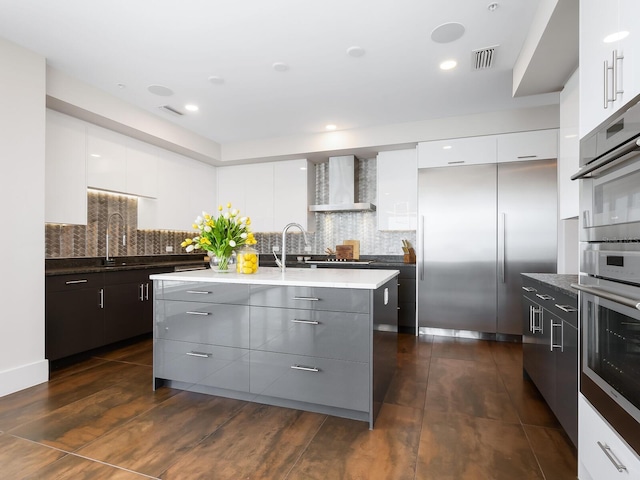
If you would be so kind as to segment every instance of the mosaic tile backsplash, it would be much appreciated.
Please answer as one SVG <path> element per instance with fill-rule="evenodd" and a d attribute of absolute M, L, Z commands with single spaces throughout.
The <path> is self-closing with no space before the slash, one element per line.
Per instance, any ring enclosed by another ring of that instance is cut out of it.
<path fill-rule="evenodd" d="M 88 225 L 71 225 L 45 224 L 45 258 L 102 257 L 106 255 L 106 233 L 109 220 L 109 254 L 115 256 L 165 255 L 167 246 L 173 247 L 173 253 L 185 253 L 180 244 L 187 236 L 193 236 L 193 231 L 137 230 L 137 198 L 94 191 L 88 191 Z M 378 231 L 376 212 L 342 212 L 326 213 L 315 213 L 315 231 L 307 235 L 311 246 L 306 252 L 317 255 L 325 254 L 325 248 L 333 248 L 348 239 L 360 240 L 360 255 L 402 255 L 401 240 L 406 239 L 415 246 L 416 231 Z M 376 203 L 376 159 L 359 160 L 357 176 L 357 201 Z M 328 163 L 316 164 L 316 203 L 328 203 Z M 257 246 L 260 254 L 271 254 L 273 247 L 281 244 L 281 232 L 256 232 Z M 305 253 L 305 247 L 302 235 L 292 231 L 287 237 L 288 253 Z M 121 239 L 126 233 L 126 245 Z M 120 213 L 124 219 L 113 213 Z"/>

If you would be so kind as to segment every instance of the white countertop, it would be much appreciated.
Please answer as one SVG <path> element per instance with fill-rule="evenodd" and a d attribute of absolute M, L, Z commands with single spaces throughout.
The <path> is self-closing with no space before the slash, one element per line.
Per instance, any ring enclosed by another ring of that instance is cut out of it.
<path fill-rule="evenodd" d="M 226 273 L 219 273 L 210 269 L 150 275 L 151 280 L 185 281 L 198 282 L 225 283 L 267 285 L 296 286 L 340 288 L 367 289 L 374 290 L 399 274 L 398 270 L 363 269 L 297 268 L 287 268 L 283 274 L 278 267 L 260 267 L 255 274 L 239 274 L 234 271 Z"/>

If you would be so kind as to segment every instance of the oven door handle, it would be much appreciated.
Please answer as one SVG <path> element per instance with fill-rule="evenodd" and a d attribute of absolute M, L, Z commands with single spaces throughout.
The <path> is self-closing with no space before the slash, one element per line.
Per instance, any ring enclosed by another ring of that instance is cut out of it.
<path fill-rule="evenodd" d="M 622 157 L 640 148 L 640 138 L 636 138 L 610 152 L 591 164 L 582 169 L 578 172 L 571 176 L 571 180 L 576 180 L 584 177 L 598 169 L 602 168 Z"/>
<path fill-rule="evenodd" d="M 571 284 L 571 287 L 583 292 L 629 307 L 640 310 L 640 300 L 628 298 L 609 291 L 600 287 L 594 286 L 587 286 L 576 284 Z"/>

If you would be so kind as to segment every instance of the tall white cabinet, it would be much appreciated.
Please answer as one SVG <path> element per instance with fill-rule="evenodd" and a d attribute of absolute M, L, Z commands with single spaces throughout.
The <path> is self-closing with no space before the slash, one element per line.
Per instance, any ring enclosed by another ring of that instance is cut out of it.
<path fill-rule="evenodd" d="M 86 166 L 85 162 L 86 150 L 86 123 L 70 116 L 51 110 L 46 111 L 45 194 L 45 222 L 53 223 L 87 225 L 87 218 Z"/>
<path fill-rule="evenodd" d="M 417 226 L 417 152 L 415 148 L 402 150 L 380 152 L 377 157 L 377 208 L 378 230 L 416 230 Z"/>

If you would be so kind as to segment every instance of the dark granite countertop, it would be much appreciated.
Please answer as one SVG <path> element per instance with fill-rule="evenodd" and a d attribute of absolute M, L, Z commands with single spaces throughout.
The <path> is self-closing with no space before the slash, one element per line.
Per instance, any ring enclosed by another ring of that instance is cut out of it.
<path fill-rule="evenodd" d="M 119 271 L 152 269 L 157 268 L 192 267 L 196 268 L 209 265 L 204 260 L 204 255 L 199 255 L 178 254 L 176 255 L 161 255 L 117 257 L 112 265 L 104 265 L 104 257 L 98 257 L 66 258 L 45 259 L 45 276 L 56 276 L 56 275 L 97 273 Z"/>
<path fill-rule="evenodd" d="M 538 281 L 545 284 L 558 291 L 576 298 L 578 297 L 578 292 L 569 285 L 572 283 L 578 283 L 578 274 L 561 274 L 539 273 L 522 273 L 522 275 Z"/>

